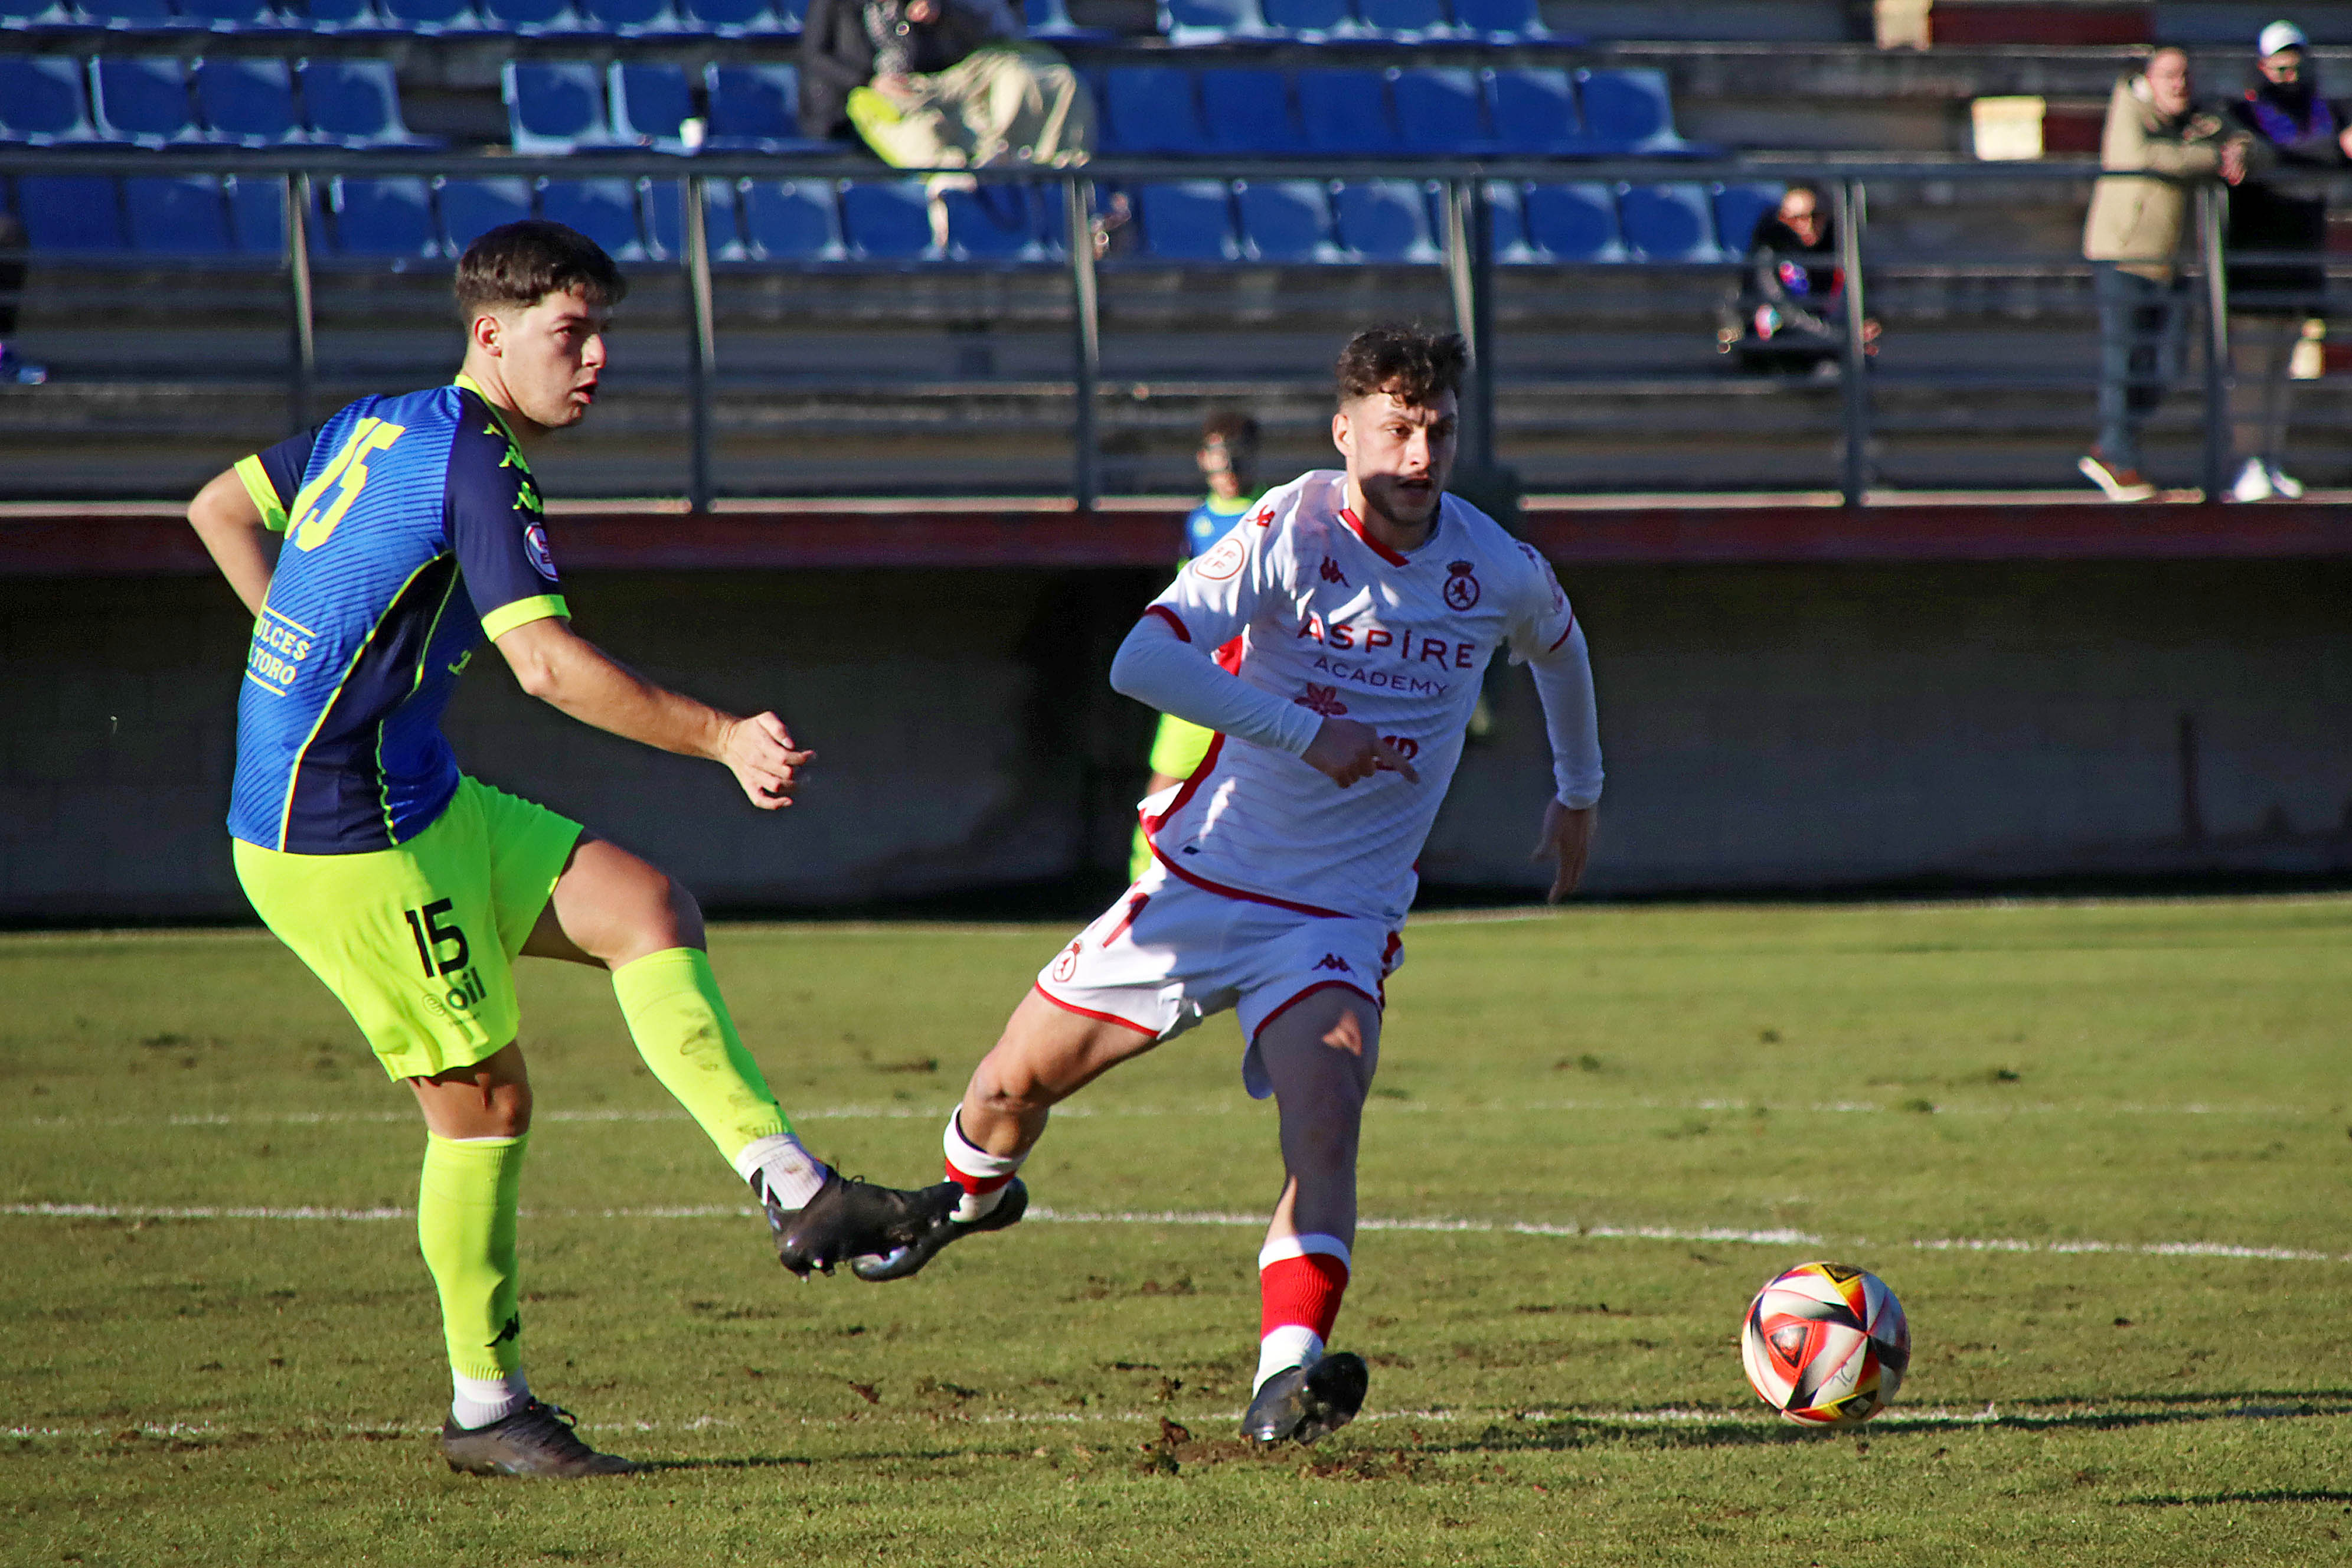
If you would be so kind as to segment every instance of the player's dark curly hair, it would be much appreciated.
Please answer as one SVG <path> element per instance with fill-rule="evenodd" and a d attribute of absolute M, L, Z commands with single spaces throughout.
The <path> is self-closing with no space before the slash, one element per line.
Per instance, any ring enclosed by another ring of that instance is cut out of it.
<path fill-rule="evenodd" d="M 1426 405 L 1450 391 L 1457 394 L 1467 362 L 1467 347 L 1459 334 L 1433 334 L 1407 325 L 1381 325 L 1358 333 L 1343 349 L 1336 364 L 1337 394 L 1342 403 L 1381 392 L 1389 392 L 1408 405 Z"/>
<path fill-rule="evenodd" d="M 596 306 L 615 306 L 627 293 L 627 281 L 614 262 L 593 239 L 561 223 L 543 219 L 526 219 L 498 226 L 480 236 L 466 249 L 456 269 L 455 292 L 461 313 L 469 321 L 485 310 L 506 308 L 527 309 L 551 293 L 581 289 Z"/>

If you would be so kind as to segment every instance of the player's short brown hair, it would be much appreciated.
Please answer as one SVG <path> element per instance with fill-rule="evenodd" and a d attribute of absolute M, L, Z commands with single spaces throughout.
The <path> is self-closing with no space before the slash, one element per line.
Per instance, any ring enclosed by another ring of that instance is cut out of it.
<path fill-rule="evenodd" d="M 1358 333 L 1342 350 L 1336 365 L 1337 392 L 1342 403 L 1386 391 L 1410 405 L 1426 406 L 1448 392 L 1458 394 L 1467 362 L 1467 347 L 1459 334 L 1433 334 L 1410 326 L 1384 325 Z"/>
<path fill-rule="evenodd" d="M 1248 415 L 1231 411 L 1221 411 L 1211 414 L 1204 419 L 1200 438 L 1203 447 L 1213 441 L 1222 442 L 1229 450 L 1234 447 L 1256 447 L 1261 442 L 1260 426 L 1255 418 Z"/>
<path fill-rule="evenodd" d="M 563 224 L 545 219 L 524 219 L 490 229 L 467 247 L 456 268 L 455 294 L 461 312 L 468 322 L 486 310 L 529 309 L 552 292 L 582 291 L 598 307 L 614 306 L 627 294 L 627 281 L 611 258 L 593 240 Z"/>

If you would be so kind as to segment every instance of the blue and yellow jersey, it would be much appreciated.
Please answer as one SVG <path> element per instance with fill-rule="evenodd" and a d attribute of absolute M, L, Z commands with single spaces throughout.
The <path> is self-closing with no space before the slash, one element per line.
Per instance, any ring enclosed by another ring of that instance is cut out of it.
<path fill-rule="evenodd" d="M 1188 562 L 1203 554 L 1222 538 L 1255 503 L 1264 491 L 1229 500 L 1211 494 L 1187 516 L 1184 527 L 1185 543 L 1183 559 Z"/>
<path fill-rule="evenodd" d="M 229 827 L 236 839 L 299 855 L 378 851 L 414 837 L 441 816 L 459 784 L 459 768 L 438 723 L 459 674 L 479 642 L 541 617 L 568 615 L 542 525 L 542 501 L 507 424 L 462 374 L 456 384 L 394 397 L 362 397 L 313 429 L 241 461 L 236 469 L 269 527 L 287 535 L 252 640 L 242 685 Z"/>

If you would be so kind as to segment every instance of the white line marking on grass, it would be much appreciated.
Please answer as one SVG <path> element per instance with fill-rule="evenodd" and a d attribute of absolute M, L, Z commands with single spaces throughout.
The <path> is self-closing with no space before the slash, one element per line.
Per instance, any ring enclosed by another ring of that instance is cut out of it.
<path fill-rule="evenodd" d="M 1834 1238 L 1790 1228 L 1689 1227 L 1496 1221 L 1446 1217 L 1366 1219 L 1359 1220 L 1359 1230 L 1403 1233 L 1504 1235 L 1587 1239 L 1612 1239 L 1867 1250 L 1888 1247 L 1918 1250 L 2065 1256 L 2108 1255 L 2330 1263 L 2352 1262 L 2352 1255 L 2309 1249 L 2197 1241 L 2127 1243 L 2088 1239 L 1924 1238 L 1879 1243 L 1858 1237 Z M 208 1205 L 154 1206 L 58 1203 L 0 1204 L 0 1215 L 34 1218 L 90 1218 L 143 1220 L 242 1220 L 371 1223 L 415 1218 L 412 1207 L 336 1208 L 321 1206 Z M 1048 1224 L 1264 1227 L 1264 1215 L 1211 1211 L 1060 1211 L 1039 1205 L 1027 1211 L 1028 1220 Z M 760 1217 L 761 1210 L 737 1204 L 587 1209 L 523 1209 L 523 1217 L 667 1220 Z"/>

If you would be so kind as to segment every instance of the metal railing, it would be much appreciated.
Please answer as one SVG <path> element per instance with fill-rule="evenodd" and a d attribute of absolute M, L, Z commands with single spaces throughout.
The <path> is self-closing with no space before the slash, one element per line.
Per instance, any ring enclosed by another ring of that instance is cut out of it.
<path fill-rule="evenodd" d="M 1460 467 L 1488 471 L 1496 462 L 1495 258 L 1486 207 L 1489 183 L 1811 183 L 1826 195 L 1836 218 L 1837 262 L 1844 272 L 1839 487 L 1848 506 L 1867 504 L 1873 418 L 1865 340 L 1867 189 L 1877 184 L 2056 182 L 2087 185 L 2101 171 L 2085 163 L 1992 163 L 1595 162 L 1547 159 L 1099 159 L 1078 171 L 1012 166 L 966 171 L 890 170 L 862 159 L 616 153 L 540 157 L 418 152 L 175 150 L 168 153 L 74 148 L 0 150 L 0 174 L 224 174 L 278 180 L 283 194 L 289 349 L 289 419 L 297 427 L 311 420 L 318 380 L 316 270 L 308 223 L 322 178 L 646 178 L 682 184 L 683 243 L 672 265 L 683 270 L 688 306 L 689 504 L 707 510 L 713 498 L 713 399 L 719 359 L 709 215 L 710 184 L 748 179 L 889 181 L 940 172 L 988 182 L 1058 186 L 1070 308 L 1073 378 L 1071 496 L 1082 510 L 1101 499 L 1096 407 L 1102 382 L 1102 294 L 1090 228 L 1096 187 L 1183 180 L 1410 180 L 1443 185 L 1443 261 L 1452 311 L 1469 347 Z M 2207 181 L 2195 185 L 2194 251 L 2188 271 L 2202 279 L 2205 489 L 2216 495 L 2229 485 L 2228 316 L 2221 187 Z"/>

